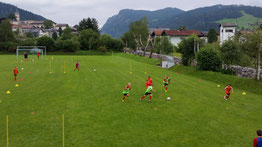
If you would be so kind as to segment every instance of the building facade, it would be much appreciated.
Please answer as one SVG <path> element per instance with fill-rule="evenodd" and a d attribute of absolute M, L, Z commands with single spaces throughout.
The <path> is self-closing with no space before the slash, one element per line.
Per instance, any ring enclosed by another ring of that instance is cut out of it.
<path fill-rule="evenodd" d="M 220 24 L 220 45 L 221 45 L 226 41 L 234 37 L 236 33 L 237 29 L 237 25 L 234 23 L 222 23 L 224 24 Z"/>

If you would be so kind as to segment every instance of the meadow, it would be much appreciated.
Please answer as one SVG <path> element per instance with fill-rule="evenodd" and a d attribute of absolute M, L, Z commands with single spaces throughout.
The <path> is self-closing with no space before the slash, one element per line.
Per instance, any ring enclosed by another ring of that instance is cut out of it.
<path fill-rule="evenodd" d="M 164 147 L 171 146 L 183 146 L 219 147 L 251 146 L 253 139 L 256 135 L 255 131 L 262 128 L 262 104 L 262 83 L 253 80 L 210 72 L 201 72 L 188 67 L 177 66 L 167 70 L 156 66 L 160 61 L 143 57 L 121 54 L 112 55 L 75 56 L 71 55 L 54 55 L 52 61 L 52 56 L 47 56 L 39 60 L 35 57 L 29 56 L 30 61 L 24 62 L 20 56 L 18 61 L 15 55 L 0 55 L 0 146 L 7 146 L 6 118 L 8 114 L 8 141 L 10 147 L 52 147 L 63 146 L 63 113 L 64 115 L 64 140 L 65 146 L 75 147 L 98 146 L 117 146 L 121 147 L 148 146 Z M 148 75 L 152 76 L 155 91 L 151 103 L 147 103 L 148 97 L 141 102 L 139 100 L 145 93 L 145 81 Z M 132 90 L 126 104 L 122 103 L 122 91 L 128 82 L 132 82 Z M 228 82 L 233 84 L 234 92 L 228 101 L 224 100 L 224 88 Z M 163 87 L 163 79 L 168 73 L 172 81 L 166 94 Z M 14 82 L 13 70 L 16 65 L 19 70 L 18 81 Z M 74 71 L 76 59 L 80 64 L 80 71 Z M 171 101 L 167 101 L 167 97 L 171 97 Z M 241 95 L 244 90 L 247 95 Z M 51 69 L 52 74 L 50 74 L 50 61 Z M 132 73 L 130 75 L 130 64 Z M 217 87 L 218 83 L 222 87 Z M 10 90 L 10 94 L 5 93 Z"/>

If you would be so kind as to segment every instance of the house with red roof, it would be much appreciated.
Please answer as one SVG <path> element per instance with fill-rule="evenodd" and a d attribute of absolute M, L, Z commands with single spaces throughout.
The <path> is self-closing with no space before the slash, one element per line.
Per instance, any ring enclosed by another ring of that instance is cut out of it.
<path fill-rule="evenodd" d="M 203 33 L 199 32 L 201 31 L 195 30 L 191 30 L 180 29 L 176 30 L 164 30 L 161 35 L 162 36 L 167 36 L 172 44 L 175 46 L 176 46 L 181 42 L 183 38 L 186 38 L 194 34 L 201 38 L 202 37 L 204 36 Z"/>

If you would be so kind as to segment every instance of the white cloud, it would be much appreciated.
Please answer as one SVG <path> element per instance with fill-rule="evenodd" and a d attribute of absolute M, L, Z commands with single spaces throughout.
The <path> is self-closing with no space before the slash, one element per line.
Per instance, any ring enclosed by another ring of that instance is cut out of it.
<path fill-rule="evenodd" d="M 262 0 L 182 0 L 184 1 L 178 0 L 133 0 L 129 1 L 121 0 L 2 0 L 2 2 L 9 3 L 17 6 L 24 9 L 43 16 L 56 22 L 61 23 L 67 23 L 71 25 L 77 24 L 81 19 L 89 17 L 94 17 L 98 20 L 100 28 L 105 22 L 108 18 L 118 13 L 122 9 L 127 9 L 125 8 L 133 9 L 137 9 L 154 10 L 163 8 L 168 7 L 174 7 L 179 8 L 184 10 L 188 10 L 200 7 L 209 6 L 217 4 L 238 4 L 258 6 L 262 6 Z"/>

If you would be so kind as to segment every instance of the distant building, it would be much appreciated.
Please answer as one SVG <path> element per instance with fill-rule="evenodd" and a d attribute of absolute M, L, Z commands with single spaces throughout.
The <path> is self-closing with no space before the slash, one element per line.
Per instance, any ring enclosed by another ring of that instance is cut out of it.
<path fill-rule="evenodd" d="M 224 24 L 220 24 L 220 45 L 222 45 L 226 40 L 230 40 L 229 39 L 234 37 L 236 33 L 237 29 L 237 25 L 234 23 L 222 23 Z"/>
<path fill-rule="evenodd" d="M 167 30 L 171 30 L 168 28 L 162 28 L 157 27 L 153 28 L 149 28 L 149 33 L 151 34 L 155 31 L 160 31 Z"/>
<path fill-rule="evenodd" d="M 66 27 L 70 26 L 67 24 L 56 24 L 55 27 L 56 30 L 59 30 L 60 26 L 62 30 L 66 29 Z"/>
<path fill-rule="evenodd" d="M 203 34 L 200 31 L 196 30 L 189 30 L 179 29 L 177 30 L 164 30 L 161 35 L 162 36 L 167 36 L 172 44 L 175 46 L 176 46 L 181 42 L 183 38 L 186 38 L 194 34 L 201 38 L 202 36 L 203 38 Z"/>
<path fill-rule="evenodd" d="M 18 21 L 19 23 L 20 19 L 20 15 L 18 11 L 18 9 L 16 9 L 15 15 L 16 21 Z"/>

